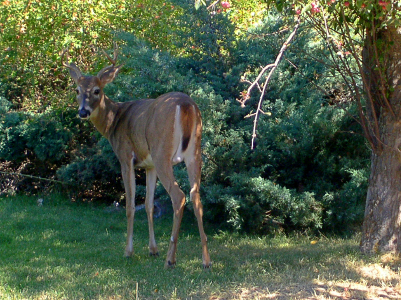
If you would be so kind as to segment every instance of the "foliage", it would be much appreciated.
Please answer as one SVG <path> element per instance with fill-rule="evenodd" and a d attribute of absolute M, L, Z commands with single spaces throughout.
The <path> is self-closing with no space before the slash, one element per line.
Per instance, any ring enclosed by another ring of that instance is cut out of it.
<path fill-rule="evenodd" d="M 353 1 L 333 0 L 321 2 L 312 0 L 276 1 L 268 0 L 268 4 L 274 4 L 279 11 L 285 11 L 291 15 L 297 15 L 306 20 L 327 43 L 327 47 L 330 52 L 330 60 L 334 70 L 340 73 L 345 84 L 352 93 L 358 107 L 359 120 L 363 129 L 364 134 L 374 153 L 380 155 L 384 144 L 381 137 L 380 114 L 385 111 L 396 118 L 393 108 L 389 100 L 394 89 L 391 82 L 387 79 L 388 59 L 389 51 L 393 41 L 387 42 L 386 37 L 386 31 L 398 28 L 401 24 L 401 1 L 379 1 L 375 0 L 361 1 Z"/>
<path fill-rule="evenodd" d="M 80 127 L 74 127 L 76 123 L 75 115 L 69 115 L 63 112 L 50 109 L 42 113 L 32 113 L 12 110 L 10 102 L 5 101 L 6 112 L 0 116 L 0 161 L 7 161 L 11 162 L 11 170 L 16 169 L 25 174 L 31 174 L 37 177 L 40 176 L 49 179 L 54 179 L 54 170 L 58 168 L 69 160 L 72 153 L 74 142 L 73 136 Z M 36 181 L 28 183 L 22 181 L 17 183 L 13 190 L 20 191 L 31 192 L 40 184 Z M 2 184 L 0 192 L 4 192 L 5 187 Z M 5 178 L 6 173 L 1 177 Z"/>
<path fill-rule="evenodd" d="M 105 202 L 111 202 L 119 200 L 119 196 L 122 192 L 122 187 L 120 184 L 116 185 L 115 182 L 120 183 L 122 179 L 118 167 L 118 162 L 106 139 L 101 139 L 95 146 L 90 148 L 86 147 L 79 148 L 73 160 L 67 165 L 61 166 L 57 171 L 57 177 L 67 184 L 75 189 L 79 187 L 75 192 L 71 189 L 70 194 L 74 199 L 79 198 L 90 198 L 94 201 L 98 198 Z"/>
<path fill-rule="evenodd" d="M 49 118 L 49 112 L 45 115 L 41 114 L 33 115 L 27 115 L 15 113 L 10 113 L 5 115 L 1 129 L 2 133 L 0 149 L 0 157 L 7 160 L 13 160 L 18 161 L 22 159 L 27 155 L 27 151 L 32 153 L 38 159 L 42 161 L 60 161 L 65 154 L 66 145 L 70 138 L 69 132 L 64 129 L 59 122 L 53 118 Z"/>
<path fill-rule="evenodd" d="M 90 123 L 78 120 L 66 71 L 57 68 L 58 50 L 70 44 L 72 59 L 86 72 L 94 73 L 103 67 L 104 57 L 99 55 L 93 56 L 94 47 L 108 48 L 114 38 L 120 46 L 120 61 L 125 64 L 115 81 L 106 87 L 105 94 L 117 101 L 129 101 L 140 98 L 155 97 L 168 91 L 181 91 L 190 95 L 199 105 L 203 118 L 203 165 L 201 190 L 207 222 L 218 228 L 228 228 L 265 234 L 283 230 L 339 231 L 350 225 L 357 225 L 361 220 L 367 180 L 368 149 L 359 135 L 360 130 L 352 117 L 356 111 L 340 82 L 338 72 L 327 76 L 330 68 L 309 57 L 324 60 L 327 54 L 323 41 L 305 25 L 287 56 L 287 62 L 278 68 L 271 85 L 263 109 L 267 113 L 260 119 L 258 144 L 254 152 L 249 149 L 252 123 L 250 118 L 244 118 L 253 112 L 257 103 L 256 95 L 252 95 L 247 109 L 241 109 L 235 100 L 245 87 L 243 73 L 248 78 L 255 76 L 255 69 L 273 60 L 286 37 L 289 21 L 276 12 L 257 9 L 258 2 L 254 1 L 247 12 L 243 12 L 241 1 L 233 2 L 231 8 L 222 10 L 220 2 L 211 10 L 201 8 L 197 10 L 187 1 L 155 2 L 152 8 L 143 1 L 132 2 L 137 9 L 119 2 L 105 3 L 99 0 L 64 4 L 53 2 L 62 11 L 53 19 L 69 26 L 64 34 L 55 22 L 54 36 L 36 45 L 30 42 L 39 33 L 21 35 L 27 56 L 17 52 L 8 52 L 2 57 L 7 73 L 0 79 L 6 87 L 2 108 L 5 113 L 0 119 L 0 162 L 12 162 L 17 169 L 29 160 L 31 165 L 30 172 L 38 171 L 43 177 L 56 178 L 66 183 L 66 190 L 73 199 L 88 199 L 106 203 L 120 200 L 123 190 L 118 163 L 107 141 L 94 131 Z M 179 167 L 175 170 L 177 179 L 185 192 L 190 192 L 184 169 Z M 40 76 L 38 61 L 46 72 L 53 68 L 55 73 L 50 76 Z M 18 1 L 6 5 L 7 10 L 21 8 L 24 2 Z M 157 198 L 169 198 L 160 184 L 156 192 Z M 45 80 L 42 86 L 24 80 L 21 74 L 36 80 Z M 53 40 L 50 57 L 41 47 Z M 13 34 L 11 29 L 5 28 L 6 35 L 0 39 L 1 44 Z M 145 188 L 137 188 L 138 202 L 143 200 Z M 138 171 L 137 178 L 138 184 L 144 184 L 144 174 Z M 32 22 L 30 9 L 25 22 Z M 32 99 L 46 100 L 42 104 L 34 103 Z M 23 89 L 42 94 L 26 94 Z M 45 2 L 36 11 L 38 17 Z M 91 16 L 80 13 L 89 10 Z M 341 100 L 332 93 L 342 95 Z M 119 10 L 116 14 L 104 13 Z M 339 106 L 348 109 L 346 114 Z M 50 18 L 39 20 L 47 23 Z"/>
<path fill-rule="evenodd" d="M 64 92 L 66 85 L 66 78 L 59 67 L 59 52 L 66 47 L 73 47 L 74 57 L 78 57 L 79 63 L 86 65 L 92 63 L 89 59 L 97 48 L 111 48 L 115 29 L 133 31 L 139 36 L 150 40 L 158 47 L 165 49 L 173 49 L 173 41 L 166 38 L 168 27 L 172 32 L 176 26 L 173 19 L 183 12 L 168 2 L 138 0 L 127 3 L 121 0 L 111 2 L 102 0 L 54 1 L 48 0 L 38 1 L 20 0 L 10 1 L 6 0 L 0 7 L 0 48 L 5 50 L 4 54 L 0 56 L 1 74 L 0 80 L 7 85 L 8 98 L 14 103 L 25 109 L 34 110 L 44 110 L 59 95 Z"/>
<path fill-rule="evenodd" d="M 400 1 L 390 1 L 362 0 L 353 1 L 333 0 L 321 2 L 317 1 L 312 1 L 296 0 L 294 1 L 272 1 L 280 11 L 284 9 L 292 9 L 295 14 L 309 13 L 318 16 L 321 12 L 320 18 L 326 18 L 327 25 L 331 28 L 340 28 L 348 23 L 348 24 L 352 24 L 356 34 L 358 34 L 360 30 L 367 28 L 372 29 L 389 26 L 400 26 L 400 10 L 399 12 Z"/>

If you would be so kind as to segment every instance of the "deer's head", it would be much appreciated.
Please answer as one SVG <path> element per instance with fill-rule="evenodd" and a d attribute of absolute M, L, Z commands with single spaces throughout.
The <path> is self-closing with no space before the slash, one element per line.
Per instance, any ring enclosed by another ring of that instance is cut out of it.
<path fill-rule="evenodd" d="M 103 51 L 112 65 L 105 67 L 95 76 L 84 76 L 78 67 L 73 63 L 68 63 L 68 48 L 63 50 L 61 57 L 63 66 L 69 69 L 70 75 L 76 84 L 77 86 L 76 90 L 79 107 L 79 117 L 86 120 L 98 107 L 104 96 L 103 89 L 105 85 L 113 81 L 122 66 L 123 65 L 115 66 L 118 54 L 117 47 L 115 46 L 113 59 L 105 52 Z M 67 60 L 64 62 L 64 56 L 67 52 Z"/>

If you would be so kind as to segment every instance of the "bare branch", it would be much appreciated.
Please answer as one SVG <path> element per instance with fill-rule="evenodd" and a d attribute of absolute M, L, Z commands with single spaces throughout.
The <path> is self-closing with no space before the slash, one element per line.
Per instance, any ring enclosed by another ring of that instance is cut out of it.
<path fill-rule="evenodd" d="M 352 49 L 351 53 L 355 58 L 363 83 L 366 88 L 367 98 L 367 104 L 369 105 L 372 112 L 371 115 L 374 121 L 369 123 L 361 105 L 360 100 L 363 97 L 359 95 L 359 90 L 356 86 L 353 76 L 351 78 L 353 82 L 354 89 L 357 94 L 357 101 L 359 113 L 360 114 L 364 132 L 375 153 L 380 152 L 383 144 L 380 137 L 380 131 L 379 126 L 378 115 L 375 107 L 374 98 L 371 92 L 370 85 L 367 78 L 360 61 L 356 58 L 356 50 L 353 42 L 349 39 L 349 44 L 351 45 Z M 347 38 L 351 36 L 348 22 L 344 22 L 346 31 L 344 35 Z M 371 123 L 373 123 L 373 128 L 370 127 Z M 374 140 L 372 139 L 372 135 L 376 139 Z M 342 11 L 343 17 L 345 13 Z"/>
<path fill-rule="evenodd" d="M 12 172 L 8 172 L 0 171 L 0 174 L 4 174 L 7 175 L 23 177 L 40 180 L 42 181 L 46 181 L 63 184 L 64 185 L 68 185 L 69 183 L 57 180 L 45 178 L 42 177 L 25 174 L 18 173 Z"/>
<path fill-rule="evenodd" d="M 381 68 L 377 69 L 380 79 L 380 90 L 385 103 L 385 105 L 389 110 L 393 118 L 397 118 L 392 107 L 386 95 L 386 91 L 385 84 L 386 81 L 383 76 Z M 374 56 L 376 63 L 377 66 L 380 66 L 379 57 L 376 44 L 377 45 L 378 44 L 376 39 L 375 28 L 375 23 L 374 25 L 375 20 L 373 18 L 372 22 L 373 24 L 372 32 L 375 33 L 371 36 L 373 36 L 374 43 L 373 44 Z"/>
<path fill-rule="evenodd" d="M 207 7 L 207 10 L 214 8 L 215 5 L 219 3 L 217 2 L 220 2 L 220 0 L 217 0 L 215 1 Z"/>
<path fill-rule="evenodd" d="M 257 77 L 248 89 L 247 91 L 249 95 L 251 91 L 255 85 L 259 86 L 258 82 L 260 79 L 268 69 L 275 67 L 276 67 L 276 64 L 274 63 L 266 66 L 262 69 Z"/>
<path fill-rule="evenodd" d="M 251 113 L 245 116 L 244 118 L 248 118 L 252 117 L 256 115 L 256 111 L 255 113 Z M 260 114 L 261 113 L 265 115 L 270 116 L 271 114 L 271 112 L 265 112 L 262 110 L 260 110 Z"/>
<path fill-rule="evenodd" d="M 358 123 L 361 125 L 365 136 L 371 147 L 374 152 L 380 151 L 382 144 L 379 135 L 380 135 L 376 113 L 375 103 L 374 103 L 367 79 L 363 70 L 363 62 L 357 54 L 359 52 L 356 46 L 359 42 L 352 37 L 349 23 L 346 20 L 343 9 L 339 10 L 336 9 L 335 12 L 344 18 L 344 26 L 342 26 L 336 30 L 328 27 L 327 18 L 324 11 L 322 11 L 324 23 L 323 26 L 317 22 L 314 22 L 314 18 L 310 18 L 313 24 L 312 25 L 326 41 L 331 58 L 334 63 L 334 69 L 340 74 L 349 90 L 353 92 L 358 109 L 359 119 Z M 370 108 L 373 121 L 369 121 L 366 110 L 368 110 L 362 106 L 362 100 L 363 96 L 355 79 L 355 74 L 349 60 L 346 58 L 348 53 L 356 61 L 357 74 L 360 74 L 364 86 L 367 87 L 366 92 L 366 103 Z M 343 37 L 348 47 L 349 52 L 344 56 L 340 54 L 332 49 L 338 47 L 341 50 L 335 38 L 330 32 L 330 31 Z"/>
<path fill-rule="evenodd" d="M 261 71 L 257 77 L 248 89 L 246 93 L 242 93 L 242 97 L 239 101 L 244 108 L 246 101 L 250 98 L 250 94 L 253 88 L 256 86 L 260 89 L 258 83 L 262 76 L 270 69 L 270 71 L 265 80 L 261 94 L 259 100 L 258 106 L 256 112 L 252 116 L 254 115 L 254 121 L 253 132 L 252 136 L 251 149 L 255 149 L 255 140 L 257 136 L 256 132 L 257 128 L 258 121 L 260 113 L 265 114 L 269 114 L 263 112 L 261 108 L 269 81 L 270 81 L 273 74 L 283 57 L 284 53 L 290 45 L 295 36 L 300 25 L 300 19 L 298 16 L 297 22 L 293 30 L 287 39 L 282 46 L 276 59 L 274 63 L 265 66 Z"/>

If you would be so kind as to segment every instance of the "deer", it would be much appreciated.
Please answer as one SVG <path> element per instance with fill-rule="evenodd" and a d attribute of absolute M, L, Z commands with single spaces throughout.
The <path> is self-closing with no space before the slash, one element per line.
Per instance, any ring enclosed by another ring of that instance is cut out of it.
<path fill-rule="evenodd" d="M 127 236 L 124 256 L 129 257 L 133 255 L 133 229 L 135 210 L 135 194 L 136 188 L 135 169 L 140 168 L 146 169 L 146 187 L 145 208 L 148 220 L 149 238 L 149 252 L 151 256 L 159 256 L 158 249 L 155 239 L 153 218 L 154 204 L 154 194 L 158 178 L 171 198 L 173 210 L 173 227 L 165 264 L 166 268 L 176 266 L 176 254 L 178 238 L 185 205 L 185 195 L 177 183 L 173 171 L 173 165 L 184 162 L 187 170 L 190 187 L 190 195 L 200 234 L 202 250 L 202 262 L 204 268 L 212 267 L 207 245 L 207 238 L 203 225 L 203 207 L 200 199 L 201 167 L 202 162 L 201 151 L 202 120 L 200 110 L 192 98 L 182 92 L 172 92 L 161 95 L 155 99 L 143 99 L 124 102 L 115 102 L 105 95 L 103 90 L 106 85 L 114 80 L 123 65 L 116 66 L 118 49 L 115 43 L 113 59 L 103 50 L 111 65 L 105 67 L 98 72 L 96 76 L 84 75 L 74 63 L 69 63 L 68 47 L 61 52 L 62 65 L 68 69 L 71 77 L 76 85 L 76 97 L 78 104 L 78 114 L 81 119 L 90 120 L 94 126 L 109 142 L 119 161 L 125 190 L 127 226 Z"/>

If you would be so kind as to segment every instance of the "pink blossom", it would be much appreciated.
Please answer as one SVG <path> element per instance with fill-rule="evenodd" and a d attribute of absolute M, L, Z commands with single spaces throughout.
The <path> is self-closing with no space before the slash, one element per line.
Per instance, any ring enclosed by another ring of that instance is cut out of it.
<path fill-rule="evenodd" d="M 231 4 L 227 1 L 222 1 L 221 4 L 224 9 L 229 9 L 231 6 Z"/>
<path fill-rule="evenodd" d="M 379 0 L 379 4 L 382 8 L 384 10 L 388 9 L 386 7 L 389 3 L 390 5 L 390 2 L 386 2 L 381 0 Z"/>
<path fill-rule="evenodd" d="M 311 5 L 312 7 L 311 11 L 312 13 L 316 13 L 320 12 L 320 8 L 317 6 L 319 5 L 314 2 L 312 2 Z"/>

